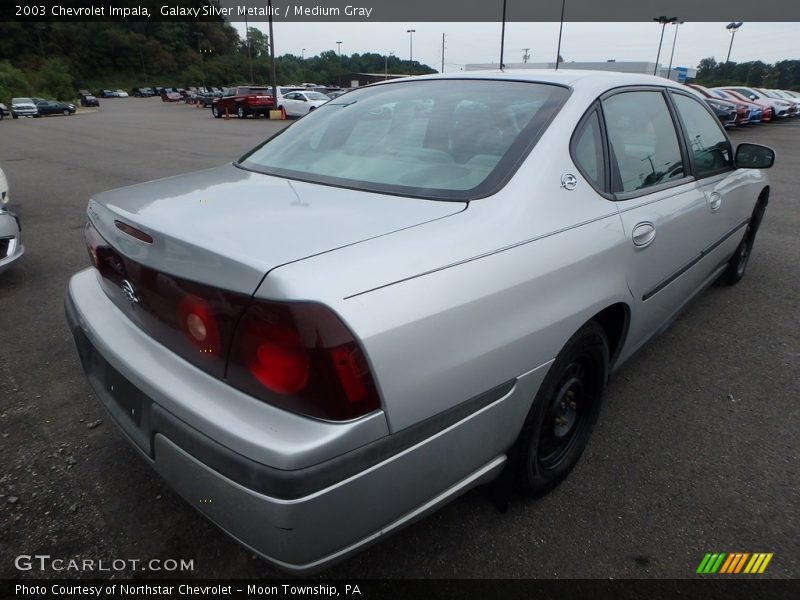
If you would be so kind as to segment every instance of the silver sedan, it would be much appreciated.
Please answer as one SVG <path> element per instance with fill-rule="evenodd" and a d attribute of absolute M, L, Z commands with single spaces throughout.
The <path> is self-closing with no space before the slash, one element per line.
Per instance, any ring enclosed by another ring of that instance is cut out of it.
<path fill-rule="evenodd" d="M 86 237 L 91 267 L 71 277 L 65 307 L 86 375 L 106 409 L 148 463 L 184 498 L 238 541 L 285 570 L 309 573 L 360 550 L 476 486 L 497 479 L 534 496 L 546 493 L 566 477 L 588 443 L 609 375 L 673 320 L 690 299 L 711 283 L 734 284 L 743 276 L 769 196 L 764 169 L 772 165 L 775 153 L 763 146 L 742 143 L 736 149 L 700 97 L 685 87 L 655 77 L 596 72 L 507 71 L 391 81 L 358 89 L 327 103 L 230 165 L 96 195 L 89 203 Z"/>
<path fill-rule="evenodd" d="M 24 254 L 24 248 L 21 237 L 21 227 L 19 219 L 14 213 L 9 210 L 7 205 L 10 201 L 10 193 L 7 179 L 2 169 L 0 169 L 0 273 L 6 270 Z"/>

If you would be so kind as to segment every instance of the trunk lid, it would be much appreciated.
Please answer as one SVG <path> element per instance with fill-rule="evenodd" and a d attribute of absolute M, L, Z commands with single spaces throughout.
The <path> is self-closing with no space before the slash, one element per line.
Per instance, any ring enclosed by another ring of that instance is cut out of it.
<path fill-rule="evenodd" d="M 88 213 L 95 226 L 106 241 L 125 257 L 151 269 L 232 292 L 251 295 L 266 273 L 275 267 L 458 213 L 466 208 L 467 203 L 415 199 L 299 182 L 247 171 L 229 164 L 217 168 L 132 186 L 98 194 L 89 202 Z M 140 242 L 119 230 L 114 221 L 119 221 L 153 236 L 153 244 Z"/>

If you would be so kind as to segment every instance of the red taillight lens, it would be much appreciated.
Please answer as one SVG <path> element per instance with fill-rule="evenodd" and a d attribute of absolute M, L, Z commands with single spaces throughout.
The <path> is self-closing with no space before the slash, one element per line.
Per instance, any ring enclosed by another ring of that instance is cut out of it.
<path fill-rule="evenodd" d="M 358 344 L 351 333 L 334 313 L 322 305 L 307 303 L 286 304 L 254 300 L 246 311 L 237 329 L 228 366 L 228 378 L 231 384 L 263 400 L 290 410 L 315 417 L 333 420 L 349 420 L 366 414 L 379 408 L 380 403 L 371 373 Z"/>

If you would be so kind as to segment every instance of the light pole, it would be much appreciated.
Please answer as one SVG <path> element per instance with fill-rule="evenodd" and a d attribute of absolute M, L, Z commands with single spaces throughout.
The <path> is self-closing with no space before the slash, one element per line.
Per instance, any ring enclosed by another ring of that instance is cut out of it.
<path fill-rule="evenodd" d="M 394 52 L 391 52 L 387 55 L 385 55 L 385 80 L 389 79 L 388 78 L 388 60 L 389 56 L 394 56 Z"/>
<path fill-rule="evenodd" d="M 338 50 L 338 85 L 341 89 L 341 46 L 342 42 L 337 40 Z"/>
<path fill-rule="evenodd" d="M 204 68 L 204 63 L 203 50 L 201 47 L 201 42 L 202 32 L 194 32 L 194 34 L 197 38 L 197 42 L 198 52 L 200 56 L 201 68 L 202 80 L 204 93 L 206 86 Z"/>
<path fill-rule="evenodd" d="M 668 71 L 668 79 L 671 79 L 671 71 L 672 67 L 675 48 L 678 31 L 679 26 L 685 22 L 679 21 L 675 23 L 675 30 L 669 64 Z"/>
<path fill-rule="evenodd" d="M 410 37 L 410 47 L 409 62 L 413 62 L 413 33 L 417 30 L 413 29 L 407 29 L 407 33 L 409 33 Z"/>
<path fill-rule="evenodd" d="M 730 22 L 726 27 L 731 33 L 731 41 L 729 47 L 728 53 L 725 62 L 728 63 L 730 58 L 731 51 L 735 35 L 739 28 L 742 26 L 743 22 Z"/>
<path fill-rule="evenodd" d="M 653 21 L 662 24 L 662 28 L 656 61 L 655 62 L 653 74 L 655 76 L 657 73 L 658 66 L 658 62 L 660 58 L 660 53 L 663 41 L 665 27 L 667 23 L 673 23 L 677 22 L 677 17 L 668 18 L 663 15 L 652 19 Z"/>

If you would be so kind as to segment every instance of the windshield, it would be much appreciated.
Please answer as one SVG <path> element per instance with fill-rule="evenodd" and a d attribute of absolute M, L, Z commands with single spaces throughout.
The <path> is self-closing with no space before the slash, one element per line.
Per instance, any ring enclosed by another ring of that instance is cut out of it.
<path fill-rule="evenodd" d="M 493 192 L 509 178 L 568 95 L 567 88 L 548 84 L 489 80 L 422 80 L 378 85 L 352 91 L 345 96 L 330 101 L 242 158 L 239 167 L 274 175 L 331 185 L 429 198 L 461 200 L 483 196 Z"/>
<path fill-rule="evenodd" d="M 12 98 L 12 104 L 33 104 L 33 102 L 31 98 Z"/>

